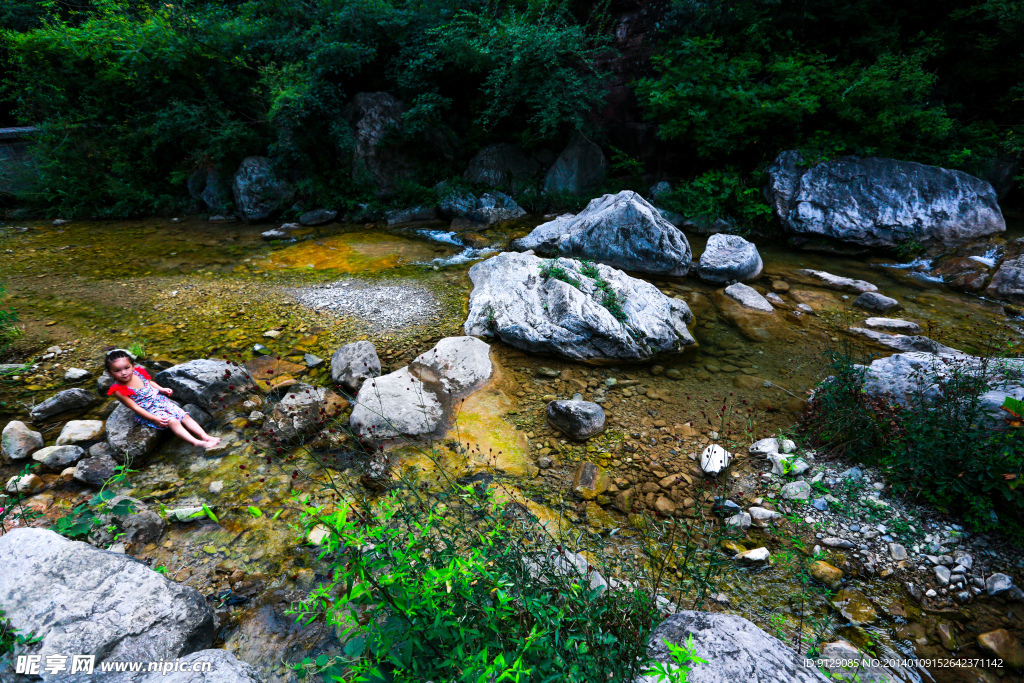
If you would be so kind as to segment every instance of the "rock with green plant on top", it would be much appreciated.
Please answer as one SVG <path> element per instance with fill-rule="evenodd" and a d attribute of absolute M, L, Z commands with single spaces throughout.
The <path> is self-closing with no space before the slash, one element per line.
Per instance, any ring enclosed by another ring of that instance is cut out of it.
<path fill-rule="evenodd" d="M 44 447 L 44 441 L 40 432 L 32 431 L 23 421 L 11 420 L 4 428 L 0 437 L 0 459 L 10 462 L 20 461 L 28 458 L 35 452 Z"/>
<path fill-rule="evenodd" d="M 610 477 L 602 467 L 588 460 L 579 464 L 574 473 L 572 487 L 576 493 L 586 500 L 591 500 L 607 491 L 611 483 Z"/>
<path fill-rule="evenodd" d="M 497 339 L 532 353 L 551 353 L 579 361 L 646 360 L 659 354 L 675 352 L 696 343 L 686 326 L 693 318 L 685 302 L 664 296 L 654 285 L 602 264 L 585 263 L 567 258 L 545 260 L 528 253 L 505 252 L 474 265 L 469 272 L 474 288 L 470 297 L 469 314 L 464 326 L 466 334 Z"/>

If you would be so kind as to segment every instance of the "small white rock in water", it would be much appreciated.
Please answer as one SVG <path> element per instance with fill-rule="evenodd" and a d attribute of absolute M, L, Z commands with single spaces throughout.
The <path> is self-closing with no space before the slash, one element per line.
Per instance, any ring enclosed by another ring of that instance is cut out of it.
<path fill-rule="evenodd" d="M 759 293 L 751 287 L 740 283 L 736 283 L 725 288 L 724 292 L 726 296 L 735 301 L 744 307 L 766 313 L 774 313 L 774 307 Z"/>
<path fill-rule="evenodd" d="M 785 302 L 783 298 L 774 292 L 770 292 L 765 295 L 765 299 L 775 306 L 784 306 Z"/>
<path fill-rule="evenodd" d="M 726 526 L 734 526 L 744 531 L 750 528 L 752 523 L 752 519 L 750 514 L 746 512 L 743 512 L 729 517 L 725 519 Z"/>
<path fill-rule="evenodd" d="M 748 511 L 753 521 L 759 525 L 763 525 L 771 520 L 781 516 L 780 513 L 760 507 L 751 507 Z"/>
<path fill-rule="evenodd" d="M 700 458 L 700 468 L 708 475 L 716 476 L 726 468 L 731 461 L 731 454 L 719 445 L 713 445 L 705 448 L 702 452 Z"/>
<path fill-rule="evenodd" d="M 767 548 L 762 547 L 756 549 L 745 551 L 737 554 L 734 558 L 734 560 L 760 564 L 768 561 L 770 554 Z"/>
<path fill-rule="evenodd" d="M 813 309 L 810 305 L 803 303 L 797 304 L 797 309 L 802 312 L 806 313 L 813 314 Z"/>
<path fill-rule="evenodd" d="M 219 493 L 223 490 L 224 484 L 223 480 L 218 480 L 210 483 L 208 489 L 210 493 Z"/>
<path fill-rule="evenodd" d="M 917 324 L 907 320 L 881 317 L 870 317 L 865 320 L 864 325 L 869 328 L 879 329 L 907 334 L 916 334 L 921 331 L 921 327 Z"/>
<path fill-rule="evenodd" d="M 69 368 L 66 372 L 64 376 L 65 381 L 78 381 L 90 378 L 93 374 L 87 370 L 79 368 Z"/>
<path fill-rule="evenodd" d="M 269 330 L 265 332 L 264 331 L 263 336 L 269 338 L 275 338 L 275 339 L 281 335 L 281 332 L 277 330 Z"/>
<path fill-rule="evenodd" d="M 815 279 L 832 288 L 837 289 L 851 291 L 858 293 L 877 291 L 878 288 L 874 284 L 859 280 L 838 276 L 827 272 L 808 269 L 797 270 L 798 274 L 804 275 Z"/>

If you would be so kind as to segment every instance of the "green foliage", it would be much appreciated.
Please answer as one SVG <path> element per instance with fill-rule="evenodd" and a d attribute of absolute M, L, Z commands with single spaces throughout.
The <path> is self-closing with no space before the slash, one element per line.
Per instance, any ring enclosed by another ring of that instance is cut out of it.
<path fill-rule="evenodd" d="M 387 495 L 370 513 L 343 501 L 331 512 L 318 508 L 305 508 L 304 533 L 319 525 L 332 532 L 322 544 L 321 560 L 330 564 L 330 579 L 295 610 L 306 623 L 323 614 L 345 644 L 343 655 L 304 661 L 302 668 L 333 680 L 364 681 L 570 681 L 631 681 L 644 654 L 644 638 L 661 616 L 656 603 L 640 586 L 613 591 L 591 586 L 592 567 L 565 570 L 566 552 L 523 516 L 519 506 L 501 504 L 487 491 L 468 486 L 456 488 L 446 502 L 427 501 L 410 491 Z"/>
<path fill-rule="evenodd" d="M 559 280 L 568 284 L 577 289 L 580 289 L 580 282 L 554 260 L 547 260 L 540 266 L 540 274 L 542 278 Z"/>
<path fill-rule="evenodd" d="M 724 170 L 708 171 L 687 182 L 680 183 L 659 200 L 658 205 L 687 217 L 708 220 L 729 217 L 740 219 L 740 232 L 745 233 L 752 231 L 764 232 L 768 230 L 772 211 L 765 201 L 760 188 L 760 178 L 756 175 L 745 175 L 731 168 Z"/>
<path fill-rule="evenodd" d="M 829 156 L 846 153 L 886 155 L 978 171 L 997 154 L 1020 154 L 1022 76 L 1012 61 L 1019 59 L 1024 22 L 1001 2 L 997 6 L 989 0 L 892 3 L 869 0 L 842 3 L 830 0 L 812 6 L 792 1 L 743 0 L 723 6 L 678 1 L 663 24 L 665 43 L 655 59 L 656 75 L 637 82 L 637 96 L 658 128 L 660 136 L 709 161 L 740 163 L 746 170 L 760 167 L 782 149 L 803 148 Z M 971 45 L 970 56 L 965 58 L 964 45 Z"/>
<path fill-rule="evenodd" d="M 179 210 L 189 204 L 186 182 L 192 172 L 218 169 L 228 178 L 246 155 L 270 155 L 298 184 L 301 198 L 312 204 L 340 206 L 373 198 L 375 189 L 351 164 L 355 142 L 346 107 L 359 91 L 390 91 L 406 103 L 400 131 L 390 131 L 382 144 L 414 159 L 409 180 L 427 187 L 464 166 L 453 154 L 459 137 L 484 145 L 492 136 L 515 137 L 530 143 L 554 139 L 586 124 L 586 114 L 601 103 L 603 74 L 594 65 L 603 40 L 554 0 L 496 7 L 486 3 L 409 2 L 405 0 L 250 0 L 228 3 L 205 1 L 148 5 L 127 0 L 96 0 L 70 14 L 48 4 L 12 6 L 1 41 L 9 57 L 4 97 L 22 123 L 41 126 L 34 153 L 39 169 L 38 189 L 26 199 L 71 215 L 115 216 Z"/>
<path fill-rule="evenodd" d="M 144 357 L 146 339 L 140 340 L 133 340 L 126 350 L 134 357 L 137 358 Z"/>
<path fill-rule="evenodd" d="M 14 628 L 6 617 L 4 611 L 0 608 L 0 659 L 12 652 L 17 648 L 42 641 L 42 637 L 26 634 L 20 633 L 18 629 Z"/>
<path fill-rule="evenodd" d="M 881 398 L 869 398 L 863 389 L 863 368 L 856 368 L 848 357 L 833 355 L 831 378 L 820 384 L 802 424 L 805 434 L 816 444 L 868 464 L 880 467 L 896 490 L 912 494 L 935 505 L 964 515 L 968 525 L 984 531 L 999 527 L 1019 534 L 1023 530 L 1019 522 L 1024 511 L 1024 490 L 1019 488 L 1024 469 L 1024 431 L 1014 427 L 994 428 L 982 399 L 993 376 L 1020 383 L 1020 372 L 997 358 L 987 358 L 977 367 L 951 358 L 940 374 L 936 369 L 914 378 L 921 389 L 907 396 L 903 407 Z"/>
<path fill-rule="evenodd" d="M 135 513 L 133 501 L 127 499 L 118 501 L 115 505 L 110 505 L 110 501 L 117 496 L 113 491 L 120 486 L 131 472 L 130 463 L 116 467 L 115 473 L 88 502 L 74 507 L 66 516 L 56 519 L 49 529 L 70 539 L 87 539 L 94 529 L 108 520 L 112 521 L 110 531 L 117 531 L 120 519 Z"/>
<path fill-rule="evenodd" d="M 688 676 L 693 664 L 706 664 L 707 660 L 701 659 L 697 655 L 692 634 L 689 634 L 685 645 L 681 646 L 666 640 L 662 641 L 670 651 L 671 663 L 654 662 L 644 673 L 645 676 L 653 677 L 656 681 L 667 683 L 686 683 Z"/>
<path fill-rule="evenodd" d="M 0 308 L 0 355 L 10 346 L 10 344 L 20 337 L 22 333 L 21 329 L 15 324 L 18 320 L 17 313 L 12 309 L 8 309 Z M 0 300 L 4 297 L 4 287 L 0 283 Z"/>

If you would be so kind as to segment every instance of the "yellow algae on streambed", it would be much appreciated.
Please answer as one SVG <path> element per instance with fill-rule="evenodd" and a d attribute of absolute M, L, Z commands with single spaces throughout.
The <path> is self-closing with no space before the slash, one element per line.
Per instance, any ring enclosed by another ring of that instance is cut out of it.
<path fill-rule="evenodd" d="M 269 269 L 302 268 L 312 268 L 316 270 L 332 270 L 345 273 L 384 270 L 419 262 L 428 261 L 439 256 L 451 255 L 455 248 L 418 241 L 392 234 L 366 231 L 357 231 L 301 242 L 279 249 L 257 265 Z"/>

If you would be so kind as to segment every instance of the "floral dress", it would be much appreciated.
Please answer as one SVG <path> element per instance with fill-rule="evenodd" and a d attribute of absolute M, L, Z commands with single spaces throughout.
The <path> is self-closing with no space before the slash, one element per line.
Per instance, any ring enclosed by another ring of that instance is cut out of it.
<path fill-rule="evenodd" d="M 148 372 L 140 366 L 134 366 L 134 374 L 143 379 L 143 387 L 137 390 L 132 389 L 126 385 L 115 383 L 108 391 L 108 396 L 119 393 L 132 399 L 140 408 L 160 417 L 181 420 L 188 414 L 166 396 L 158 392 L 149 382 L 151 378 Z M 157 429 L 166 429 L 136 413 L 135 422 Z"/>

